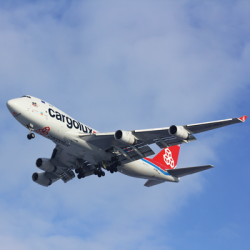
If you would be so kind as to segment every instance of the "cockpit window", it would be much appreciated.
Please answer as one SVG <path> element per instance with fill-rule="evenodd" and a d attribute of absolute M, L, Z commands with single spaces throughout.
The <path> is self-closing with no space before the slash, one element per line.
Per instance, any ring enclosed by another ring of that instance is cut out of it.
<path fill-rule="evenodd" d="M 22 97 L 32 98 L 31 97 L 27 95 L 25 95 L 23 96 Z"/>

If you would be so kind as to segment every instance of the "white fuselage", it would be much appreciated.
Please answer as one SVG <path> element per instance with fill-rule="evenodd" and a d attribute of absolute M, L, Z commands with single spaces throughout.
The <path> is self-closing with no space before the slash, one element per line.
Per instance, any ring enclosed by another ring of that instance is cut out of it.
<path fill-rule="evenodd" d="M 81 133 L 91 134 L 97 132 L 96 130 L 77 121 L 52 105 L 40 99 L 34 97 L 26 96 L 25 97 L 13 99 L 7 102 L 8 108 L 15 118 L 25 127 L 29 124 L 33 125 L 33 131 L 51 140 L 68 152 L 77 157 L 85 159 L 93 164 L 97 164 L 105 160 L 109 160 L 111 155 L 104 150 L 93 145 L 78 136 Z M 174 182 L 178 182 L 180 180 L 172 176 L 155 165 L 149 162 L 145 159 L 143 159 L 124 164 L 118 168 L 118 171 L 126 175 L 139 178 L 154 180 L 162 180 Z"/>

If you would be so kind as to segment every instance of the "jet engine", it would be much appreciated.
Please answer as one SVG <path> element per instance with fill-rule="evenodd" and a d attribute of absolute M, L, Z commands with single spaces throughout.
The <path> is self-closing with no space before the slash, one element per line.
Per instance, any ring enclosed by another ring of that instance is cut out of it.
<path fill-rule="evenodd" d="M 169 134 L 181 139 L 185 140 L 188 139 L 189 135 L 188 131 L 186 130 L 185 129 L 183 126 L 179 126 L 173 125 L 169 128 Z"/>
<path fill-rule="evenodd" d="M 132 133 L 127 131 L 117 130 L 114 135 L 114 138 L 117 140 L 122 142 L 126 144 L 135 145 L 137 142 L 136 138 L 132 135 Z"/>
<path fill-rule="evenodd" d="M 37 173 L 36 171 L 34 174 L 33 172 L 32 179 L 33 181 L 43 186 L 47 187 L 52 184 L 52 180 L 48 177 L 46 176 L 45 172 Z"/>
<path fill-rule="evenodd" d="M 53 165 L 50 161 L 50 159 L 44 158 L 38 158 L 36 162 L 36 166 L 42 170 L 46 171 L 47 172 L 56 172 L 57 168 L 57 167 Z"/>

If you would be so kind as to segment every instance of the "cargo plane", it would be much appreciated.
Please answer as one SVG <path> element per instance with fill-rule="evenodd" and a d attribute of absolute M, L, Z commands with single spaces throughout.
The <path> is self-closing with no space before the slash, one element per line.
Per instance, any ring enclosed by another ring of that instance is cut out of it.
<path fill-rule="evenodd" d="M 35 138 L 36 133 L 54 142 L 56 146 L 55 147 L 50 158 L 38 158 L 35 165 L 43 172 L 34 172 L 31 179 L 38 184 L 47 187 L 60 179 L 66 183 L 77 175 L 78 179 L 81 179 L 93 175 L 100 177 L 105 176 L 105 171 L 109 171 L 111 174 L 118 172 L 132 177 L 141 178 L 147 180 L 144 186 L 149 187 L 165 182 L 179 182 L 181 177 L 212 168 L 213 166 L 209 165 L 181 168 L 176 168 L 181 144 L 191 142 L 195 140 L 194 134 L 207 131 L 236 123 L 241 123 L 245 121 L 247 116 L 229 119 L 181 126 L 173 125 L 169 127 L 128 131 L 120 130 L 113 132 L 100 132 L 74 119 L 62 111 L 45 101 L 29 95 L 26 95 L 19 98 L 8 100 L 7 105 L 8 109 L 15 119 L 29 130 L 27 137 L 30 140 Z M 153 158 L 148 157 L 155 154 L 150 145 L 155 144 L 163 150 Z"/>

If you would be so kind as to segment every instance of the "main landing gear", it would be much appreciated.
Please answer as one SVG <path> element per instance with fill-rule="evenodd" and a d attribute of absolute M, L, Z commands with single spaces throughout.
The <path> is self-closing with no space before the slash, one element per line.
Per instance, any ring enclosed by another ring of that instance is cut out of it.
<path fill-rule="evenodd" d="M 113 173 L 118 171 L 117 167 L 120 166 L 121 166 L 121 162 L 119 161 L 119 157 L 117 156 L 115 156 L 111 158 L 111 161 L 107 162 L 103 161 L 102 164 L 95 165 L 95 170 L 93 171 L 94 175 L 97 175 L 100 179 L 100 177 L 105 176 L 105 172 L 101 169 L 103 168 L 107 170 L 108 171 L 113 174 Z M 84 170 L 78 163 L 77 165 L 77 169 L 76 167 L 75 172 L 77 175 L 78 179 L 84 178 L 85 176 Z M 108 165 L 109 164 L 111 165 Z"/>
<path fill-rule="evenodd" d="M 96 167 L 98 168 L 94 170 L 94 174 L 98 176 L 99 178 L 103 176 L 105 176 L 105 172 L 103 170 L 102 172 L 101 165 L 102 165 L 104 166 L 102 167 L 108 171 L 113 174 L 113 173 L 118 171 L 117 167 L 120 166 L 121 166 L 121 162 L 119 161 L 119 157 L 117 156 L 115 156 L 111 158 L 111 162 L 109 166 L 108 164 L 110 163 L 104 161 Z"/>
<path fill-rule="evenodd" d="M 32 134 L 33 128 L 33 124 L 29 123 L 29 124 L 25 126 L 29 129 L 29 135 L 28 133 L 27 137 L 29 140 L 35 138 L 35 134 L 33 132 Z"/>
<path fill-rule="evenodd" d="M 106 167 L 107 171 L 110 171 L 113 175 L 113 173 L 118 171 L 117 168 L 119 166 L 121 166 L 121 162 L 119 161 L 119 157 L 117 156 L 115 156 L 111 158 L 111 165 Z"/>
<path fill-rule="evenodd" d="M 77 168 L 79 169 L 75 169 L 75 171 L 78 175 L 77 174 L 78 179 L 84 178 L 85 176 L 85 175 L 82 168 Z"/>
<path fill-rule="evenodd" d="M 103 171 L 102 170 L 100 164 L 97 169 L 94 170 L 94 174 L 98 176 L 99 178 L 103 176 L 105 176 L 105 172 Z"/>

